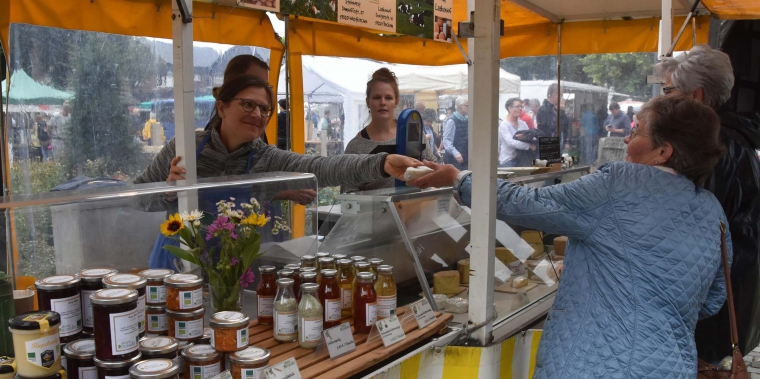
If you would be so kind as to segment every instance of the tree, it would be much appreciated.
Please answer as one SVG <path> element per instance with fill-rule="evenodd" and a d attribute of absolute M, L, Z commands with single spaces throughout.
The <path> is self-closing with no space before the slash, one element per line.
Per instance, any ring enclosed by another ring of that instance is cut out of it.
<path fill-rule="evenodd" d="M 648 99 L 651 95 L 651 85 L 646 84 L 646 76 L 653 72 L 654 53 L 629 53 L 627 54 L 611 54 L 589 55 L 581 59 L 581 63 L 583 66 L 583 71 L 592 78 L 594 84 L 609 87 L 614 87 L 615 92 L 624 93 L 634 97 Z"/>
<path fill-rule="evenodd" d="M 36 81 L 60 89 L 65 89 L 68 83 L 68 79 L 71 73 L 69 39 L 77 31 L 24 24 L 12 24 L 10 31 L 10 43 L 11 51 L 8 55 L 11 59 L 10 65 L 11 71 L 22 69 Z"/>

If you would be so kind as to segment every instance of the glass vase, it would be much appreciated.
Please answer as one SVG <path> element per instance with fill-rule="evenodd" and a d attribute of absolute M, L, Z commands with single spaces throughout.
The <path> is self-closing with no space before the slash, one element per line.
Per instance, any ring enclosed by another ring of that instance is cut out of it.
<path fill-rule="evenodd" d="M 243 293 L 241 285 L 229 286 L 213 286 L 209 284 L 210 303 L 213 313 L 224 311 L 242 311 L 242 293 Z"/>

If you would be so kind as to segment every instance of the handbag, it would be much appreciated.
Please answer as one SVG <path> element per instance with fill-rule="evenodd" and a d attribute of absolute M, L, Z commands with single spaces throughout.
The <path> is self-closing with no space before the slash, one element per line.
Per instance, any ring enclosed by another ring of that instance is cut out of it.
<path fill-rule="evenodd" d="M 725 236 L 726 230 L 725 224 L 721 221 L 720 223 L 721 237 L 721 250 L 727 294 L 727 298 L 730 323 L 730 328 L 732 348 L 732 363 L 730 371 L 722 371 L 716 366 L 702 360 L 698 360 L 697 375 L 697 379 L 749 379 L 750 377 L 738 344 L 738 334 L 736 324 L 732 287 L 730 276 L 730 268 L 727 255 L 726 240 Z"/>

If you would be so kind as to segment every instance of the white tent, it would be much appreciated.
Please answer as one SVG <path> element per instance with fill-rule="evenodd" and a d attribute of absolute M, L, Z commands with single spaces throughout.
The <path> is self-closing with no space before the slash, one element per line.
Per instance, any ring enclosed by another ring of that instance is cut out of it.
<path fill-rule="evenodd" d="M 401 68 L 396 72 L 399 82 L 399 86 L 402 93 L 412 93 L 426 91 L 436 91 L 440 95 L 452 95 L 467 94 L 468 84 L 468 68 L 466 64 L 457 65 L 428 67 L 421 68 L 417 66 L 403 65 L 396 65 Z M 499 91 L 500 94 L 511 94 L 518 95 L 520 88 L 520 77 L 504 70 L 500 68 Z"/>

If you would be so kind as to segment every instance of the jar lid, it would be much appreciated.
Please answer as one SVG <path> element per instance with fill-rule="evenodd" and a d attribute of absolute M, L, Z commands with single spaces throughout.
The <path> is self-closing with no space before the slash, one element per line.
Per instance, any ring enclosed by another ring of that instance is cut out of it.
<path fill-rule="evenodd" d="M 160 312 L 162 313 L 166 311 L 166 309 L 165 305 L 149 305 L 151 304 L 146 305 L 146 311 Z"/>
<path fill-rule="evenodd" d="M 259 269 L 260 274 L 271 274 L 275 272 L 276 268 L 273 266 L 266 265 L 264 266 L 260 266 Z"/>
<path fill-rule="evenodd" d="M 393 266 L 389 265 L 381 265 L 377 267 L 377 269 L 378 273 L 387 274 L 392 274 Z"/>
<path fill-rule="evenodd" d="M 61 369 L 60 371 L 54 374 L 38 378 L 33 378 L 36 379 L 59 379 L 63 378 L 65 374 L 65 370 Z M 30 379 L 32 378 L 25 377 L 15 373 L 14 378 L 19 379 Z"/>
<path fill-rule="evenodd" d="M 269 362 L 270 357 L 270 353 L 268 349 L 261 348 L 253 346 L 246 347 L 246 349 L 239 351 L 233 353 L 228 356 L 230 361 L 239 364 L 248 364 L 255 365 Z"/>
<path fill-rule="evenodd" d="M 317 258 L 329 257 L 331 254 L 328 252 L 318 252 L 316 255 Z"/>
<path fill-rule="evenodd" d="M 299 274 L 305 272 L 316 272 L 316 268 L 314 267 L 302 267 L 300 268 L 299 269 Z"/>
<path fill-rule="evenodd" d="M 139 351 L 146 356 L 150 356 L 171 353 L 177 351 L 179 347 L 179 345 L 175 339 L 171 337 L 162 336 L 158 337 L 148 337 L 139 342 Z"/>
<path fill-rule="evenodd" d="M 84 269 L 79 272 L 79 278 L 84 282 L 97 283 L 101 281 L 103 277 L 114 274 L 118 273 L 118 270 L 109 268 L 93 268 L 89 269 Z"/>
<path fill-rule="evenodd" d="M 160 379 L 175 376 L 179 374 L 179 364 L 169 359 L 149 359 L 139 362 L 130 368 L 130 376 L 134 379 Z"/>
<path fill-rule="evenodd" d="M 294 284 L 294 280 L 289 278 L 281 278 L 276 281 L 276 284 L 279 286 L 291 286 Z"/>
<path fill-rule="evenodd" d="M 14 373 L 15 371 L 15 359 L 11 357 L 4 356 L 0 356 L 0 374 L 5 374 Z"/>
<path fill-rule="evenodd" d="M 339 266 L 349 266 L 353 264 L 353 261 L 349 259 L 339 259 L 338 258 L 337 263 Z"/>
<path fill-rule="evenodd" d="M 331 264 L 335 262 L 335 259 L 331 257 L 323 257 L 318 259 L 320 260 L 318 261 L 320 265 L 329 264 Z"/>
<path fill-rule="evenodd" d="M 370 266 L 376 266 L 374 267 L 381 265 L 383 262 L 383 260 L 378 258 L 372 258 L 367 261 L 372 265 Z"/>
<path fill-rule="evenodd" d="M 103 283 L 106 288 L 124 288 L 139 289 L 144 288 L 147 284 L 147 279 L 135 274 L 113 274 L 102 279 Z"/>
<path fill-rule="evenodd" d="M 114 305 L 132 302 L 136 302 L 138 298 L 138 294 L 136 290 L 127 288 L 115 288 L 113 289 L 106 289 L 100 290 L 90 296 L 91 303 L 95 305 Z"/>
<path fill-rule="evenodd" d="M 361 272 L 357 273 L 358 282 L 369 282 L 369 283 L 373 282 L 374 276 L 374 274 L 370 272 Z"/>
<path fill-rule="evenodd" d="M 228 311 L 224 311 L 222 312 L 218 312 L 212 315 L 212 316 L 208 324 L 212 327 L 216 327 L 229 328 L 245 326 L 249 325 L 249 317 L 242 312 Z"/>
<path fill-rule="evenodd" d="M 308 255 L 303 255 L 301 258 L 301 262 L 308 261 L 315 261 L 317 257 L 315 255 L 307 254 Z"/>
<path fill-rule="evenodd" d="M 217 359 L 222 355 L 217 351 L 210 345 L 206 344 L 197 344 L 190 347 L 185 348 L 182 353 L 183 357 L 186 359 L 197 361 L 209 361 Z"/>
<path fill-rule="evenodd" d="M 80 282 L 80 279 L 73 275 L 58 275 L 56 276 L 52 276 L 37 280 L 35 283 L 35 287 L 38 289 L 47 290 L 56 290 L 72 288 L 79 286 Z"/>
<path fill-rule="evenodd" d="M 36 311 L 18 315 L 13 317 L 9 320 L 9 325 L 11 329 L 28 330 L 36 330 L 40 329 L 40 321 L 47 320 L 50 327 L 60 324 L 60 317 L 59 313 L 52 311 Z"/>
<path fill-rule="evenodd" d="M 333 269 L 325 269 L 321 271 L 321 276 L 324 278 L 331 278 L 337 276 L 337 270 Z"/>
<path fill-rule="evenodd" d="M 371 267 L 371 265 L 369 262 L 365 261 L 354 261 L 354 264 L 355 268 L 360 269 L 365 269 Z"/>
<path fill-rule="evenodd" d="M 312 290 L 316 291 L 319 287 L 319 284 L 315 283 L 305 283 L 301 285 L 300 288 L 302 291 L 307 290 L 311 291 Z"/>
<path fill-rule="evenodd" d="M 174 271 L 170 269 L 150 269 L 139 272 L 139 275 L 147 279 L 151 280 L 160 279 L 162 280 L 171 275 L 174 274 Z"/>
<path fill-rule="evenodd" d="M 138 351 L 137 355 L 131 358 L 124 360 L 109 361 L 99 360 L 97 357 L 93 358 L 94 363 L 96 367 L 108 369 L 121 368 L 130 367 L 136 363 L 142 360 L 142 354 Z"/>
<path fill-rule="evenodd" d="M 305 272 L 301 272 L 299 275 L 302 281 L 305 280 L 309 279 L 313 279 L 316 280 L 317 273 L 314 271 L 303 271 Z"/>
<path fill-rule="evenodd" d="M 294 275 L 294 271 L 285 269 L 277 271 L 278 277 L 282 278 L 286 277 L 288 278 L 293 276 Z"/>
<path fill-rule="evenodd" d="M 364 261 L 366 260 L 366 257 L 362 256 L 351 256 L 350 259 L 355 262 Z"/>
<path fill-rule="evenodd" d="M 203 279 L 196 275 L 192 274 L 174 274 L 169 276 L 164 279 L 165 284 L 167 287 L 180 288 L 184 288 L 195 287 L 201 285 L 203 281 Z"/>
<path fill-rule="evenodd" d="M 295 263 L 293 264 L 288 264 L 283 267 L 285 269 L 296 271 L 301 267 L 300 263 Z"/>
<path fill-rule="evenodd" d="M 178 311 L 166 310 L 166 314 L 168 317 L 179 318 L 192 318 L 200 316 L 202 317 L 205 312 L 205 308 L 201 308 L 196 310 L 190 311 Z"/>
<path fill-rule="evenodd" d="M 182 350 L 186 348 L 190 347 L 194 345 L 194 342 L 192 341 L 188 341 L 180 340 L 178 341 L 179 347 L 179 349 Z"/>
<path fill-rule="evenodd" d="M 81 339 L 76 341 L 71 342 L 65 345 L 63 352 L 67 359 L 73 359 L 88 360 L 93 358 L 95 354 L 95 343 L 94 339 Z"/>
<path fill-rule="evenodd" d="M 347 255 L 343 254 L 332 254 L 332 258 L 333 258 L 337 261 L 341 259 L 346 259 L 347 257 Z"/>

